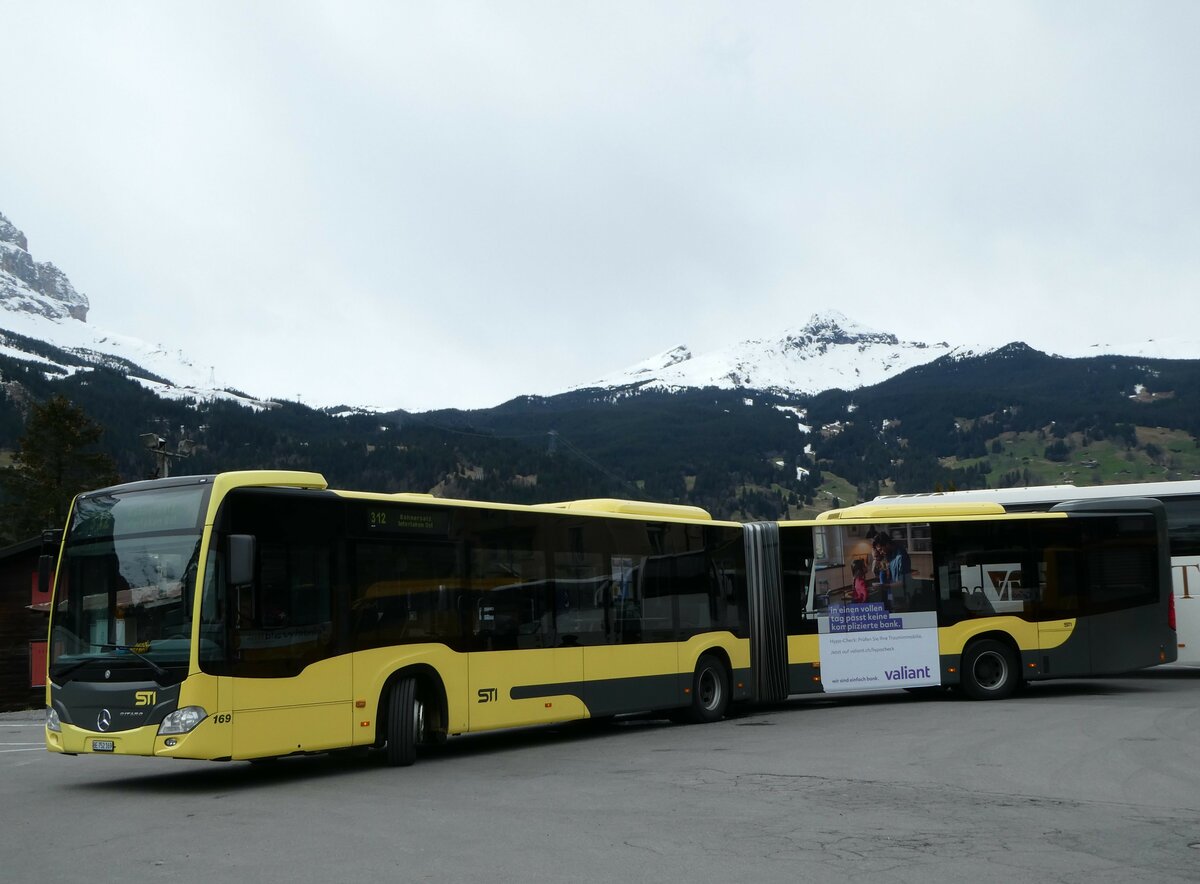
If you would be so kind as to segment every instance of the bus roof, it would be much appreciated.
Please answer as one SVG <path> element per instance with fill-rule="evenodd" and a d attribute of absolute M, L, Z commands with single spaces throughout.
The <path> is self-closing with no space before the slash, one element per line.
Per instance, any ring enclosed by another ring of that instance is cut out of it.
<path fill-rule="evenodd" d="M 565 510 L 573 512 L 587 512 L 609 514 L 634 515 L 644 517 L 704 521 L 712 521 L 712 515 L 702 508 L 688 505 L 669 504 L 608 498 L 598 498 L 536 505 L 532 508 L 542 510 Z"/>
<path fill-rule="evenodd" d="M 407 492 L 392 493 L 336 490 L 329 488 L 326 479 L 319 473 L 298 471 L 263 470 L 259 471 L 233 471 L 205 476 L 184 476 L 130 483 L 105 490 L 141 490 L 191 484 L 211 484 L 218 493 L 218 498 L 231 489 L 243 487 L 266 487 L 326 491 L 344 497 L 447 506 L 460 506 L 548 512 L 563 512 L 683 521 L 713 522 L 711 514 L 701 507 L 609 498 L 587 499 L 531 505 L 440 498 L 427 493 Z"/>
<path fill-rule="evenodd" d="M 1006 514 L 1004 507 L 997 503 L 989 502 L 958 502 L 938 504 L 934 508 L 928 503 L 907 501 L 903 504 L 881 505 L 869 503 L 822 512 L 816 517 L 816 521 L 867 520 L 872 521 L 895 520 L 911 520 L 922 519 L 932 515 L 947 517 L 993 516 Z"/>
<path fill-rule="evenodd" d="M 926 504 L 944 505 L 980 501 L 988 501 L 1003 504 L 1034 503 L 1049 503 L 1067 500 L 1126 497 L 1160 498 L 1187 495 L 1200 495 L 1200 479 L 1176 481 L 1083 486 L 1068 484 L 940 492 L 927 492 L 876 497 L 871 503 L 883 506 Z"/>

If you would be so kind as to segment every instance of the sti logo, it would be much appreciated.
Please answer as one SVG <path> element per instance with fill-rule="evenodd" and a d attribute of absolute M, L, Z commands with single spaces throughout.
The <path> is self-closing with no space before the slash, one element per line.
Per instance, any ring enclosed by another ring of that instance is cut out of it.
<path fill-rule="evenodd" d="M 156 703 L 156 691 L 137 691 L 135 694 L 135 706 L 139 707 L 152 706 Z"/>
<path fill-rule="evenodd" d="M 478 703 L 485 703 L 494 702 L 497 700 L 498 696 L 496 688 L 482 688 L 477 691 Z"/>

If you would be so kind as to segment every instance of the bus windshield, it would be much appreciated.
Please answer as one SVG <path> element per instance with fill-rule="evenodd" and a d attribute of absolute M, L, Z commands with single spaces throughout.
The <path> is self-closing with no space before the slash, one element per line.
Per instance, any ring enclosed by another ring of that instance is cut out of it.
<path fill-rule="evenodd" d="M 208 486 L 192 486 L 86 496 L 77 500 L 66 541 L 53 603 L 50 642 L 50 677 L 60 684 L 68 680 L 143 680 L 150 677 L 162 684 L 175 684 L 185 677 L 190 656 L 192 604 L 201 537 L 200 529 Z"/>

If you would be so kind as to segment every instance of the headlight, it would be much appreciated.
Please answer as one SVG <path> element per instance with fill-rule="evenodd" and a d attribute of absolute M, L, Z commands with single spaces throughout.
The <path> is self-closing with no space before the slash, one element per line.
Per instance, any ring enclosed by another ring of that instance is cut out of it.
<path fill-rule="evenodd" d="M 190 732 L 208 716 L 206 710 L 198 706 L 189 706 L 177 710 L 166 716 L 160 725 L 158 731 L 158 735 L 179 734 L 185 734 Z"/>
<path fill-rule="evenodd" d="M 57 732 L 61 732 L 61 724 L 59 715 L 53 707 L 46 707 L 45 727 L 50 731 Z"/>

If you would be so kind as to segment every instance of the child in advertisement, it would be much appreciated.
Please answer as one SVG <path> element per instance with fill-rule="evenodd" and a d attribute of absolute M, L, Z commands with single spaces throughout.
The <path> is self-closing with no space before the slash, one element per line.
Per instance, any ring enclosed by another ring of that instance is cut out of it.
<path fill-rule="evenodd" d="M 865 603 L 868 598 L 868 587 L 866 579 L 866 564 L 862 559 L 857 559 L 852 562 L 851 567 L 853 579 L 851 598 L 854 603 Z"/>

